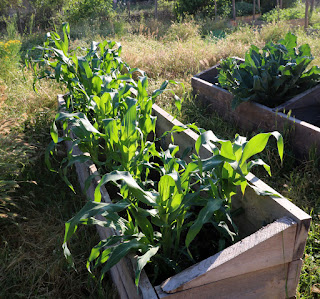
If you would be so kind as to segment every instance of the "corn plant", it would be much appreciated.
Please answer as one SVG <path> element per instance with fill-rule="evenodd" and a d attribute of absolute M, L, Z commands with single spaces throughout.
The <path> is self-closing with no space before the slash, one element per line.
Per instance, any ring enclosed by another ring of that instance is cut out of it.
<path fill-rule="evenodd" d="M 307 68 L 313 59 L 309 45 L 305 44 L 297 48 L 297 38 L 293 33 L 288 33 L 283 40 L 281 40 L 276 44 L 269 42 L 262 50 L 262 54 L 258 47 L 252 45 L 249 51 L 245 56 L 245 62 L 239 64 L 235 58 L 231 58 L 221 61 L 221 66 L 218 77 L 218 81 L 222 87 L 228 89 L 234 96 L 232 103 L 233 110 L 243 102 L 254 101 L 265 105 L 269 107 L 275 107 L 284 102 L 289 98 L 302 92 L 314 86 L 320 82 L 320 67 L 314 66 L 307 70 Z"/>
<path fill-rule="evenodd" d="M 158 169 L 160 176 L 160 180 L 153 183 L 155 187 L 147 190 L 134 179 L 129 172 L 114 171 L 103 176 L 95 191 L 94 201 L 88 202 L 84 208 L 66 224 L 64 247 L 66 257 L 70 259 L 70 253 L 67 244 L 79 224 L 97 224 L 103 226 L 111 226 L 120 230 L 122 236 L 114 236 L 102 241 L 93 248 L 87 264 L 89 271 L 92 264 L 96 267 L 105 264 L 102 269 L 102 275 L 126 255 L 133 253 L 137 254 L 136 274 L 135 281 L 138 286 L 140 274 L 145 265 L 150 261 L 155 262 L 155 268 L 163 268 L 163 262 L 174 271 L 182 270 L 179 261 L 186 257 L 186 251 L 192 261 L 192 242 L 205 224 L 210 223 L 220 234 L 220 244 L 225 244 L 227 239 L 233 243 L 237 238 L 238 230 L 231 217 L 231 197 L 236 193 L 236 189 L 240 187 L 243 193 L 248 183 L 245 177 L 254 165 L 261 165 L 270 173 L 270 167 L 259 159 L 250 160 L 253 156 L 263 151 L 271 135 L 277 139 L 278 148 L 281 161 L 283 154 L 283 141 L 281 135 L 277 132 L 259 134 L 248 141 L 244 137 L 236 136 L 235 141 L 220 140 L 210 131 L 202 131 L 195 145 L 198 154 L 201 145 L 206 144 L 211 147 L 213 154 L 210 158 L 203 160 L 197 154 L 193 154 L 191 163 L 187 163 L 175 156 L 179 149 L 177 145 L 169 145 L 168 149 L 159 153 L 161 163 L 153 163 L 154 169 Z M 114 210 L 111 211 L 110 204 L 101 203 L 100 187 L 111 182 L 118 186 L 123 199 L 118 202 L 122 210 L 127 212 L 127 217 L 120 217 Z M 97 215 L 105 216 L 106 221 L 94 220 Z M 192 217 L 194 207 L 200 207 L 200 212 Z M 268 193 L 261 190 L 255 190 L 261 194 Z M 186 237 L 181 240 L 182 234 Z M 153 257 L 157 254 L 158 258 Z"/>
<path fill-rule="evenodd" d="M 165 91 L 169 83 L 176 83 L 172 81 L 165 81 L 160 88 L 149 95 L 147 91 L 148 81 L 145 73 L 137 69 L 131 69 L 119 58 L 120 46 L 115 51 L 113 42 L 93 43 L 90 50 L 84 50 L 86 55 L 80 58 L 68 52 L 68 41 L 69 27 L 66 23 L 63 27 L 64 41 L 55 32 L 49 35 L 56 48 L 50 47 L 50 39 L 41 48 L 43 55 L 34 65 L 36 75 L 40 64 L 44 64 L 53 70 L 52 74 L 46 67 L 39 70 L 43 75 L 65 83 L 69 91 L 64 109 L 57 114 L 51 129 L 52 142 L 49 146 L 46 155 L 46 163 L 51 167 L 49 157 L 53 152 L 55 145 L 63 141 L 71 141 L 72 147 L 63 161 L 62 174 L 67 184 L 73 189 L 67 177 L 67 169 L 76 162 L 82 163 L 91 160 L 97 165 L 102 176 L 92 199 L 71 219 L 66 223 L 63 247 L 65 256 L 72 262 L 71 254 L 68 248 L 68 243 L 80 224 L 88 225 L 93 224 L 116 229 L 121 233 L 98 243 L 92 250 L 87 263 L 88 270 L 102 266 L 101 277 L 125 256 L 136 253 L 135 283 L 138 287 L 141 270 L 151 261 L 154 265 L 154 277 L 157 278 L 157 273 L 170 271 L 176 273 L 194 261 L 195 239 L 206 224 L 210 224 L 218 233 L 219 249 L 237 240 L 237 228 L 232 219 L 232 210 L 231 199 L 237 188 L 241 188 L 243 194 L 248 183 L 245 177 L 253 166 L 262 165 L 270 174 L 270 167 L 258 159 L 252 160 L 253 156 L 261 152 L 272 135 L 277 139 L 279 153 L 281 160 L 283 153 L 283 143 L 281 135 L 277 132 L 260 134 L 247 141 L 244 137 L 236 136 L 236 141 L 220 140 L 211 131 L 207 132 L 192 125 L 182 127 L 174 126 L 171 131 L 165 132 L 162 137 L 172 134 L 172 143 L 165 149 L 159 149 L 156 142 L 161 138 L 150 138 L 150 134 L 155 132 L 156 118 L 151 115 L 152 107 L 156 97 Z M 180 148 L 174 144 L 173 133 L 181 132 L 187 128 L 192 128 L 201 134 L 195 145 L 196 153 L 192 154 L 189 164 L 176 156 Z M 104 184 L 115 184 L 121 199 L 110 203 L 102 203 L 100 189 Z M 212 157 L 204 160 L 199 155 L 199 149 L 204 144 L 209 145 L 212 151 Z M 76 145 L 86 154 L 75 155 L 73 151 Z M 59 137 L 57 123 L 61 123 L 65 133 Z M 175 97 L 177 108 L 181 108 L 180 98 Z M 150 180 L 150 173 L 157 176 L 160 180 Z M 138 72 L 141 76 L 134 80 L 133 74 Z M 103 216 L 104 220 L 97 220 L 98 215 Z"/>
<path fill-rule="evenodd" d="M 41 79 L 45 78 L 52 79 L 64 84 L 68 91 L 66 98 L 67 109 L 71 108 L 78 111 L 87 112 L 91 107 L 91 101 L 93 96 L 102 94 L 106 91 L 111 91 L 113 88 L 118 89 L 122 80 L 131 80 L 130 78 L 121 75 L 121 70 L 126 66 L 122 61 L 120 57 L 121 51 L 121 45 L 117 43 L 109 41 L 105 41 L 101 43 L 92 42 L 91 47 L 87 49 L 78 48 L 69 52 L 70 36 L 70 28 L 68 23 L 64 23 L 62 27 L 63 31 L 63 38 L 56 32 L 49 32 L 43 46 L 34 47 L 27 55 L 26 64 L 34 69 L 35 78 L 34 83 L 34 87 L 36 90 L 36 82 Z M 76 51 L 85 52 L 80 56 L 76 56 Z"/>
<path fill-rule="evenodd" d="M 35 59 L 30 56 L 29 65 L 33 65 L 35 73 L 35 81 L 44 78 L 50 78 L 65 84 L 69 92 L 65 97 L 66 103 L 64 108 L 67 112 L 58 113 L 55 122 L 64 122 L 65 137 L 59 139 L 56 124 L 53 124 L 51 132 L 53 141 L 48 148 L 46 161 L 50 168 L 49 153 L 53 153 L 55 144 L 65 140 L 73 140 L 73 146 L 78 145 L 83 152 L 89 153 L 90 160 L 110 171 L 114 169 L 136 172 L 135 177 L 139 177 L 144 172 L 144 166 L 139 161 L 148 161 L 154 150 L 154 145 L 146 140 L 151 132 L 155 132 L 155 117 L 151 115 L 152 111 L 152 106 L 156 98 L 164 92 L 169 84 L 178 84 L 172 80 L 167 80 L 156 90 L 150 96 L 147 91 L 148 80 L 144 72 L 136 68 L 132 69 L 126 64 L 122 62 L 120 57 L 121 45 L 114 42 L 107 41 L 100 43 L 92 42 L 91 48 L 82 50 L 86 55 L 77 57 L 73 51 L 69 51 L 69 38 L 70 28 L 66 22 L 63 26 L 64 40 L 55 32 L 47 33 L 47 39 L 43 47 L 35 47 L 31 53 L 35 50 L 42 50 L 41 55 Z M 73 190 L 66 176 L 66 168 L 78 161 L 84 162 L 88 157 L 82 155 L 76 158 L 71 151 L 68 156 L 63 162 L 66 166 L 63 170 L 63 178 Z M 180 99 L 174 94 L 177 107 L 181 108 Z M 72 122 L 73 130 L 68 130 L 67 121 Z M 137 80 L 132 79 L 138 75 L 140 75 Z M 149 170 L 146 170 L 146 179 Z"/>

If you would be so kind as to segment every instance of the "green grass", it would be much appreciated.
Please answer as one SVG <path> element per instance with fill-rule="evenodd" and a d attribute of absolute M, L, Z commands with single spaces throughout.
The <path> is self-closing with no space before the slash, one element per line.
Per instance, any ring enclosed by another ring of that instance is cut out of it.
<path fill-rule="evenodd" d="M 44 164 L 44 151 L 50 139 L 49 126 L 56 109 L 56 94 L 64 92 L 52 82 L 42 82 L 37 96 L 32 89 L 32 77 L 29 71 L 22 72 L 18 61 L 14 59 L 5 63 L 0 55 L 0 234 L 1 238 L 0 257 L 0 297 L 13 298 L 25 297 L 68 298 L 90 297 L 95 298 L 104 295 L 112 297 L 115 292 L 109 280 L 105 280 L 102 289 L 89 275 L 84 265 L 90 247 L 98 241 L 94 230 L 82 230 L 80 236 L 73 241 L 72 248 L 76 256 L 78 273 L 69 268 L 61 249 L 65 222 L 80 208 L 84 201 L 78 187 L 76 196 L 65 185 L 57 174 L 48 172 Z M 143 19 L 127 23 L 118 20 L 118 32 L 108 24 L 94 28 L 94 22 L 89 26 L 80 25 L 76 28 L 70 27 L 74 33 L 72 47 L 87 45 L 91 40 L 114 39 L 120 40 L 123 46 L 122 58 L 131 65 L 146 70 L 150 78 L 150 92 L 161 84 L 164 79 L 175 79 L 185 83 L 187 93 L 191 91 L 190 82 L 192 75 L 215 64 L 222 58 L 229 56 L 243 56 L 252 43 L 260 47 L 266 42 L 283 38 L 289 27 L 286 23 L 266 25 L 260 28 L 246 26 L 233 29 L 229 28 L 225 29 L 215 22 L 198 23 L 189 19 L 187 25 Z M 306 248 L 304 263 L 297 295 L 298 298 L 317 298 L 320 287 L 320 217 L 320 176 L 318 156 L 310 154 L 310 158 L 303 160 L 294 159 L 290 147 L 290 141 L 286 140 L 286 156 L 282 167 L 271 145 L 263 159 L 272 165 L 273 177 L 268 177 L 263 171 L 255 174 L 311 215 L 313 219 Z M 177 116 L 184 122 L 197 122 L 199 126 L 212 130 L 221 138 L 233 138 L 237 132 L 243 135 L 252 135 L 238 129 L 234 124 L 227 123 L 216 115 L 208 113 L 196 104 L 196 100 L 189 95 L 184 102 L 182 113 Z M 309 35 L 297 28 L 298 44 L 309 43 L 316 58 L 314 64 L 320 64 L 320 38 L 317 34 Z M 39 44 L 41 34 L 21 37 L 22 51 L 33 44 Z M 176 113 L 170 94 L 166 94 L 157 102 L 168 111 Z M 222 30 L 223 36 L 215 37 L 213 30 Z M 173 88 L 180 96 L 184 93 L 179 86 Z M 203 31 L 209 34 L 203 38 Z"/>
<path fill-rule="evenodd" d="M 81 195 L 81 191 L 77 189 L 77 195 L 73 194 L 68 187 L 63 184 L 58 174 L 49 172 L 44 164 L 44 150 L 49 141 L 49 124 L 52 119 L 42 114 L 36 115 L 32 120 L 25 123 L 25 129 L 20 134 L 25 145 L 18 153 L 25 153 L 29 158 L 17 160 L 18 164 L 13 177 L 8 174 L 2 182 L 9 192 L 5 192 L 0 195 L 0 207 L 1 213 L 0 220 L 1 238 L 0 257 L 1 261 L 0 272 L 0 297 L 11 298 L 27 297 L 64 298 L 86 297 L 97 298 L 107 294 L 112 295 L 111 286 L 107 284 L 108 291 L 98 286 L 97 282 L 90 278 L 85 267 L 86 258 L 90 251 L 86 244 L 94 245 L 99 241 L 94 230 L 82 230 L 79 238 L 73 242 L 72 247 L 77 259 L 77 273 L 69 267 L 62 253 L 61 246 L 63 240 L 64 222 L 73 216 L 74 212 L 80 209 L 85 200 Z M 15 164 L 2 155 L 1 162 Z M 27 148 L 27 144 L 33 145 Z"/>

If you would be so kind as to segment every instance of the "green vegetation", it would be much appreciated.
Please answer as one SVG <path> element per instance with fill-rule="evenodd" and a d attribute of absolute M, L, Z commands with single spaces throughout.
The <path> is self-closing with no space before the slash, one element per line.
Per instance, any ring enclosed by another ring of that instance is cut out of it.
<path fill-rule="evenodd" d="M 294 7 L 287 8 L 279 10 L 276 8 L 273 9 L 268 12 L 267 12 L 261 16 L 261 20 L 268 22 L 275 22 L 279 20 L 281 21 L 288 20 L 296 19 L 300 19 L 304 18 L 305 14 L 305 7 L 302 3 L 298 3 L 298 5 Z"/>
<path fill-rule="evenodd" d="M 218 80 L 221 86 L 231 92 L 234 96 L 232 103 L 233 110 L 243 102 L 254 101 L 265 105 L 269 107 L 276 107 L 296 95 L 315 86 L 320 80 L 320 69 L 317 65 L 306 70 L 313 59 L 309 44 L 301 45 L 297 50 L 297 37 L 291 33 L 287 33 L 284 39 L 275 44 L 271 42 L 265 45 L 261 53 L 259 48 L 252 45 L 249 51 L 245 56 L 245 60 L 242 64 L 234 58 L 229 58 L 221 61 L 221 67 L 219 71 Z"/>
<path fill-rule="evenodd" d="M 67 245 L 79 224 L 97 224 L 103 226 L 112 226 L 121 232 L 120 236 L 114 236 L 102 241 L 92 249 L 88 264 L 95 261 L 95 267 L 105 263 L 102 272 L 102 276 L 123 257 L 132 253 L 138 255 L 136 269 L 136 284 L 138 284 L 141 271 L 148 262 L 152 261 L 154 279 L 158 280 L 158 275 L 164 278 L 167 273 L 176 273 L 194 261 L 192 256 L 194 251 L 190 245 L 207 222 L 212 224 L 211 230 L 217 230 L 215 243 L 219 244 L 219 250 L 223 249 L 224 245 L 237 240 L 237 229 L 232 219 L 231 210 L 231 198 L 236 192 L 237 185 L 244 192 L 248 183 L 245 177 L 253 166 L 261 165 L 271 174 L 270 167 L 260 159 L 250 160 L 250 158 L 264 150 L 270 136 L 276 137 L 281 160 L 283 155 L 283 138 L 278 132 L 258 134 L 248 141 L 243 137 L 237 135 L 234 142 L 219 139 L 210 131 L 201 130 L 194 125 L 188 126 L 202 133 L 194 146 L 198 155 L 201 144 L 207 144 L 212 148 L 213 156 L 205 161 L 193 153 L 190 164 L 174 156 L 180 148 L 174 144 L 173 137 L 168 149 L 157 150 L 156 140 L 146 141 L 149 134 L 155 132 L 156 118 L 151 115 L 153 102 L 165 91 L 169 81 L 165 81 L 150 97 L 147 92 L 148 80 L 144 73 L 137 69 L 132 69 L 121 61 L 120 54 L 121 46 L 111 42 L 93 43 L 89 49 L 82 48 L 83 56 L 69 55 L 68 50 L 70 28 L 68 24 L 63 24 L 64 40 L 55 32 L 50 32 L 44 46 L 34 48 L 43 51 L 41 57 L 30 61 L 37 64 L 33 68 L 41 67 L 40 78 L 54 78 L 68 87 L 65 108 L 68 112 L 58 112 L 50 134 L 55 142 L 48 147 L 53 152 L 53 146 L 65 140 L 70 140 L 88 155 L 74 155 L 71 150 L 67 156 L 67 167 L 77 162 L 83 163 L 91 159 L 99 168 L 102 178 L 95 192 L 95 198 L 91 200 L 67 223 L 63 248 L 66 256 L 70 260 L 70 252 Z M 110 204 L 101 202 L 100 187 L 109 182 L 115 183 L 119 180 L 123 181 L 118 193 L 123 198 Z M 57 126 L 61 121 L 67 134 L 59 139 Z M 185 130 L 183 127 L 174 127 L 172 131 L 163 133 L 166 135 Z M 160 177 L 159 181 L 149 178 L 154 171 Z M 94 217 L 98 215 L 105 216 L 106 221 L 96 221 Z M 181 109 L 180 99 L 174 95 L 177 107 Z M 168 270 L 162 265 L 165 260 L 170 261 Z M 64 181 L 74 190 L 69 181 L 64 174 Z M 141 74 L 135 81 L 132 76 L 137 73 Z M 189 263 L 185 263 L 185 257 L 189 252 Z M 54 70 L 53 75 L 46 66 Z M 154 162 L 157 157 L 161 162 Z M 67 130 L 69 124 L 72 128 Z"/>
<path fill-rule="evenodd" d="M 112 297 L 115 291 L 105 278 L 102 288 L 89 277 L 84 263 L 90 254 L 86 244 L 92 247 L 99 240 L 96 236 L 93 240 L 94 230 L 88 231 L 79 226 L 76 238 L 72 238 L 69 247 L 74 256 L 77 273 L 68 267 L 61 249 L 63 239 L 64 223 L 86 203 L 80 195 L 75 195 L 56 174 L 48 171 L 44 163 L 45 149 L 50 140 L 50 124 L 56 112 L 56 94 L 66 92 L 53 81 L 37 84 L 38 95 L 32 91 L 33 76 L 29 70 L 22 71 L 18 56 L 7 55 L 10 63 L 4 63 L 4 56 L 0 57 L 0 174 L 1 186 L 0 221 L 1 237 L 0 296 L 13 297 L 57 297 L 70 298 L 107 296 Z M 131 5 L 131 23 L 126 21 L 127 10 L 112 22 L 86 19 L 73 28 L 69 48 L 90 47 L 90 40 L 101 42 L 106 39 L 119 40 L 122 45 L 121 58 L 130 65 L 145 70 L 149 78 L 147 90 L 150 95 L 167 77 L 182 82 L 190 92 L 190 80 L 192 75 L 217 63 L 222 58 L 233 56 L 243 57 L 252 44 L 262 47 L 271 40 L 275 44 L 291 30 L 297 35 L 299 45 L 308 43 L 315 58 L 311 64 L 320 65 L 320 39 L 317 33 L 308 34 L 299 28 L 291 28 L 284 22 L 261 26 L 258 31 L 256 27 L 244 26 L 236 28 L 224 27 L 224 21 L 213 21 L 209 19 L 186 21 L 188 25 L 181 23 L 171 23 L 172 14 L 159 10 L 159 22 L 147 16 L 153 16 L 153 7 L 145 8 L 141 12 Z M 254 170 L 255 174 L 312 216 L 313 220 L 305 253 L 303 269 L 297 294 L 297 298 L 317 298 L 319 291 L 320 263 L 319 256 L 320 222 L 319 215 L 320 211 L 319 196 L 320 187 L 319 156 L 310 150 L 310 156 L 304 159 L 298 159 L 293 156 L 290 141 L 285 137 L 285 153 L 282 167 L 274 147 L 269 145 L 261 158 L 273 167 L 273 176 L 269 177 L 264 171 Z M 240 131 L 235 124 L 227 123 L 196 105 L 196 99 L 190 96 L 185 99 L 181 112 L 177 112 L 171 93 L 163 93 L 155 101 L 185 123 L 195 123 L 200 127 L 213 131 L 219 139 L 233 139 L 236 133 L 252 137 L 246 132 Z M 21 30 L 19 36 L 17 26 L 11 26 L 2 37 L 2 43 L 19 39 L 23 61 L 26 49 L 42 42 L 44 32 L 34 33 L 39 24 L 35 22 L 32 32 Z M 58 146 L 56 160 L 51 166 L 58 167 L 63 159 L 64 146 Z M 180 85 L 171 85 L 171 89 L 182 98 L 184 92 Z M 68 177 L 76 192 L 81 194 L 71 171 Z M 171 27 L 171 34 L 167 36 L 167 30 Z M 93 275 L 99 274 L 92 268 Z"/>
<path fill-rule="evenodd" d="M 252 3 L 244 2 L 236 2 L 235 9 L 236 7 L 236 16 L 245 16 L 252 15 L 253 13 L 253 5 Z M 256 14 L 260 13 L 259 9 L 256 6 L 255 11 Z"/>

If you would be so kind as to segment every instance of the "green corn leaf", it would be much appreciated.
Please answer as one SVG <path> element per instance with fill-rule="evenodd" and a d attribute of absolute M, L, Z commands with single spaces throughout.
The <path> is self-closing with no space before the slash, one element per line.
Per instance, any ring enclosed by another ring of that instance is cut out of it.
<path fill-rule="evenodd" d="M 153 243 L 154 231 L 152 225 L 145 215 L 143 215 L 143 209 L 139 208 L 140 209 L 136 211 L 133 209 L 131 209 L 131 212 L 136 222 L 136 223 L 140 228 L 142 232 L 148 239 L 150 243 Z"/>
<path fill-rule="evenodd" d="M 91 272 L 90 266 L 92 262 L 96 261 L 95 263 L 95 267 L 96 267 L 105 263 L 108 259 L 113 249 L 112 247 L 114 247 L 121 243 L 121 242 L 126 241 L 134 240 L 137 236 L 130 236 L 124 235 L 120 236 L 116 235 L 112 235 L 105 240 L 100 241 L 97 245 L 92 248 L 90 255 L 87 261 L 87 269 Z"/>
<path fill-rule="evenodd" d="M 94 94 L 98 95 L 99 94 L 100 94 L 103 81 L 102 80 L 99 76 L 94 76 L 92 79 L 92 85 Z"/>
<path fill-rule="evenodd" d="M 213 215 L 215 211 L 219 210 L 222 205 L 223 201 L 221 199 L 215 198 L 210 198 L 207 203 L 205 207 L 201 209 L 196 220 L 193 224 L 188 231 L 185 242 L 186 246 L 189 247 L 190 243 L 193 241 L 196 236 L 200 231 L 202 227 L 205 223 L 209 222 Z"/>
<path fill-rule="evenodd" d="M 63 248 L 64 255 L 68 263 L 75 269 L 75 266 L 74 261 L 72 257 L 72 255 L 68 247 L 66 242 L 62 244 L 62 248 Z"/>
<path fill-rule="evenodd" d="M 70 30 L 69 23 L 63 23 L 62 25 L 64 36 L 64 40 L 61 45 L 62 45 L 62 49 L 65 55 L 69 54 L 68 53 L 69 42 L 69 38 Z"/>
<path fill-rule="evenodd" d="M 69 158 L 68 159 L 68 164 L 64 167 L 67 168 L 71 166 L 76 163 L 84 163 L 88 161 L 90 161 L 91 157 L 90 157 L 86 155 L 76 155 L 78 156 L 73 156 Z"/>
<path fill-rule="evenodd" d="M 254 190 L 257 195 L 262 196 L 269 196 L 276 197 L 280 197 L 282 196 L 276 193 L 274 193 L 268 190 L 263 190 L 248 182 L 246 183 Z"/>
<path fill-rule="evenodd" d="M 77 225 L 82 222 L 80 221 L 91 217 L 95 217 L 97 215 L 102 215 L 106 216 L 106 212 L 109 213 L 116 213 L 121 211 L 125 209 L 130 206 L 130 202 L 126 200 L 122 200 L 116 203 L 106 203 L 90 201 L 86 203 L 86 205 L 72 218 L 66 222 L 65 226 L 65 230 L 64 243 L 68 242 L 77 229 Z"/>
<path fill-rule="evenodd" d="M 84 59 L 78 59 L 80 68 L 84 70 L 87 78 L 88 79 L 93 77 L 93 73 L 87 60 L 83 58 Z"/>
<path fill-rule="evenodd" d="M 219 139 L 218 139 L 212 131 L 206 131 L 202 133 L 201 133 L 197 140 L 195 144 L 195 148 L 198 155 L 199 154 L 200 148 L 203 145 L 207 144 L 211 146 L 211 142 L 218 142 L 221 140 Z"/>
<path fill-rule="evenodd" d="M 142 269 L 145 267 L 145 266 L 151 259 L 154 255 L 156 255 L 160 247 L 158 246 L 156 247 L 152 247 L 149 249 L 148 249 L 146 253 L 141 256 L 140 255 L 137 259 L 137 264 L 135 272 L 135 283 L 138 288 L 138 286 Z"/>
<path fill-rule="evenodd" d="M 169 83 L 169 81 L 167 80 L 163 82 L 159 89 L 158 89 L 154 91 L 153 91 L 152 95 L 152 99 L 156 98 L 157 97 L 164 92 L 167 87 L 167 86 Z"/>
<path fill-rule="evenodd" d="M 251 138 L 246 144 L 244 148 L 240 163 L 240 167 L 242 167 L 246 161 L 254 155 L 259 153 L 263 151 L 265 148 L 270 136 L 274 136 L 276 138 L 277 142 L 278 152 L 281 160 L 282 162 L 283 154 L 283 139 L 280 133 L 276 131 L 269 133 L 261 133 Z"/>
<path fill-rule="evenodd" d="M 166 202 L 169 198 L 173 190 L 171 189 L 175 186 L 175 182 L 172 176 L 168 175 L 165 175 L 161 177 L 158 185 L 159 192 L 162 203 Z"/>
<path fill-rule="evenodd" d="M 53 150 L 55 149 L 56 143 L 53 141 L 51 141 L 47 147 L 45 153 L 45 161 L 47 168 L 51 171 L 56 172 L 52 167 L 50 161 L 50 155 L 53 154 Z"/>
<path fill-rule="evenodd" d="M 231 141 L 220 141 L 219 143 L 221 144 L 220 155 L 225 158 L 232 160 L 235 160 L 236 158 L 236 157 L 233 151 L 233 147 Z"/>
<path fill-rule="evenodd" d="M 179 112 L 181 111 L 181 107 L 182 101 L 177 95 L 174 95 L 175 103 L 176 106 Z"/>
<path fill-rule="evenodd" d="M 248 164 L 248 171 L 250 171 L 252 167 L 256 166 L 257 165 L 263 166 L 270 176 L 271 176 L 271 169 L 269 165 L 264 162 L 264 161 L 260 159 L 255 159 L 257 160 L 250 161 Z"/>
<path fill-rule="evenodd" d="M 173 215 L 176 210 L 177 212 L 180 207 L 181 209 L 181 203 L 183 202 L 184 194 L 174 193 L 168 201 L 169 212 L 172 219 L 172 220 L 176 220 L 176 217 Z"/>
<path fill-rule="evenodd" d="M 61 176 L 63 180 L 66 184 L 73 192 L 75 195 L 76 193 L 76 192 L 72 184 L 69 180 L 66 175 L 66 170 L 64 170 L 64 174 L 61 174 Z"/>
<path fill-rule="evenodd" d="M 55 142 L 53 143 L 58 143 L 58 131 L 55 121 L 54 121 L 51 126 L 50 128 L 50 132 L 52 139 Z"/>
<path fill-rule="evenodd" d="M 130 191 L 136 198 L 142 202 L 151 206 L 155 206 L 156 204 L 156 196 L 149 192 L 142 189 L 133 178 L 129 172 L 125 171 L 114 171 L 105 175 L 104 175 L 95 190 L 95 201 L 100 203 L 101 199 L 101 195 L 100 190 L 101 186 L 102 186 L 111 181 L 114 182 L 121 180 L 128 185 L 128 187 Z"/>
<path fill-rule="evenodd" d="M 132 105 L 126 112 L 122 121 L 122 133 L 121 140 L 124 141 L 128 140 L 129 138 L 133 136 L 136 131 L 137 117 L 137 113 L 136 106 L 134 105 Z"/>
<path fill-rule="evenodd" d="M 105 119 L 101 122 L 103 122 L 104 129 L 105 131 L 106 137 L 110 143 L 113 148 L 114 143 L 118 143 L 119 141 L 119 133 L 120 127 L 115 119 Z"/>
<path fill-rule="evenodd" d="M 123 258 L 129 254 L 130 252 L 135 251 L 138 249 L 142 249 L 142 250 L 146 248 L 146 245 L 136 239 L 132 239 L 134 240 L 127 241 L 118 245 L 115 246 L 111 252 L 111 253 L 105 265 L 101 271 L 102 278 L 107 271 L 108 271 L 115 265 Z"/>

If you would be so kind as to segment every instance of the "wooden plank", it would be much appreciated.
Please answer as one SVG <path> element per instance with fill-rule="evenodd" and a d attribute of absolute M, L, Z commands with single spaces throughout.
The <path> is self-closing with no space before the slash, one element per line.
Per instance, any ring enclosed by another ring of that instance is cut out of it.
<path fill-rule="evenodd" d="M 287 263 L 292 261 L 296 230 L 296 222 L 289 218 L 284 217 L 261 229 L 255 233 L 242 240 L 209 258 L 202 261 L 172 277 L 168 278 L 161 286 L 162 290 L 168 293 L 173 293 L 193 288 L 247 273 L 257 271 L 266 268 Z"/>
<path fill-rule="evenodd" d="M 276 116 L 276 121 L 275 119 L 276 124 L 275 129 L 282 131 L 287 131 L 290 135 L 291 140 L 294 145 L 294 150 L 297 155 L 303 156 L 307 155 L 312 147 L 316 147 L 320 151 L 320 128 L 316 126 L 301 120 L 297 119 L 293 117 L 290 117 L 283 113 L 277 111 Z"/>
<path fill-rule="evenodd" d="M 295 297 L 296 295 L 296 286 L 298 285 L 303 262 L 302 259 L 298 259 L 300 260 L 291 261 L 293 262 L 289 263 L 288 272 L 288 279 L 287 283 L 288 297 L 291 298 Z"/>
<path fill-rule="evenodd" d="M 221 88 L 205 81 L 199 78 L 192 78 L 192 87 L 197 95 L 197 99 L 203 102 L 204 106 L 208 107 L 209 110 L 217 112 L 223 118 L 229 121 L 232 121 L 242 128 L 248 130 L 253 130 L 259 127 L 267 129 L 270 129 L 275 126 L 275 114 L 272 109 L 259 104 L 251 102 L 243 103 L 234 110 L 231 107 L 231 102 L 233 98 L 233 95 Z"/>
<path fill-rule="evenodd" d="M 271 196 L 257 196 L 254 190 L 247 188 L 244 198 L 240 196 L 236 196 L 233 202 L 238 201 L 238 205 L 241 205 L 245 209 L 246 219 L 248 219 L 255 228 L 259 228 L 259 226 L 285 216 L 292 218 L 298 224 L 297 229 L 296 240 L 294 248 L 294 260 L 299 259 L 303 256 L 305 246 L 311 221 L 311 217 L 291 202 L 282 196 L 269 186 L 253 175 L 250 172 L 247 176 L 248 181 L 253 184 L 258 188 L 262 190 L 266 190 L 279 195 L 279 197 Z"/>
<path fill-rule="evenodd" d="M 284 108 L 286 111 L 298 109 L 306 106 L 310 106 L 319 105 L 320 97 L 320 85 L 318 85 L 297 95 L 291 99 L 275 108 L 273 109 L 275 110 L 282 111 Z"/>
<path fill-rule="evenodd" d="M 282 264 L 246 274 L 215 282 L 184 291 L 179 292 L 172 294 L 168 294 L 162 291 L 160 286 L 155 287 L 160 298 L 177 299 L 192 299 L 196 298 L 207 299 L 257 299 L 255 298 L 264 299 L 283 299 L 288 298 L 289 293 L 287 289 L 287 285 L 291 285 L 292 276 L 288 277 L 288 264 Z"/>

